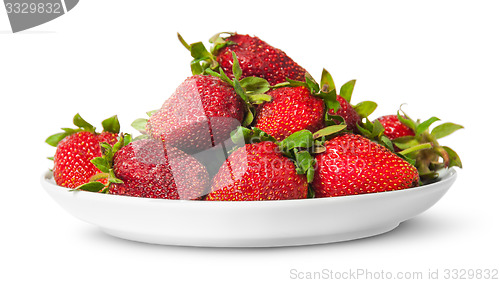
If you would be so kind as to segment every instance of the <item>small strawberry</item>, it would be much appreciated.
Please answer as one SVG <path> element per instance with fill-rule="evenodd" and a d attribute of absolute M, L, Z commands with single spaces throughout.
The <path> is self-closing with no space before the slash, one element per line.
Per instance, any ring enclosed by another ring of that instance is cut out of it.
<path fill-rule="evenodd" d="M 232 33 L 219 33 L 211 38 L 210 42 L 214 44 L 209 53 L 200 41 L 190 45 L 185 42 L 179 34 L 178 35 L 180 41 L 191 53 L 194 58 L 191 64 L 193 74 L 199 74 L 204 72 L 208 68 L 214 69 L 219 65 L 230 78 L 234 76 L 232 70 L 233 63 L 232 52 L 236 54 L 240 61 L 242 72 L 242 78 L 249 77 L 259 77 L 267 80 L 272 86 L 286 81 L 286 78 L 299 81 L 305 81 L 305 76 L 306 70 L 300 66 L 282 51 L 276 48 L 271 46 L 257 37 Z M 222 34 L 227 34 L 229 37 L 221 37 Z"/>
<path fill-rule="evenodd" d="M 404 124 L 399 120 L 397 115 L 384 115 L 386 116 L 379 117 L 377 120 L 381 123 L 385 130 L 384 131 L 384 135 L 386 135 L 390 140 L 394 140 L 394 139 L 406 136 L 414 136 L 415 134 L 413 130 Z"/>
<path fill-rule="evenodd" d="M 120 127 L 116 115 L 102 122 L 104 132 L 100 133 L 96 133 L 96 128 L 87 122 L 77 113 L 73 120 L 74 124 L 78 127 L 77 129 L 63 128 L 64 132 L 53 135 L 47 138 L 46 142 L 50 145 L 57 147 L 54 159 L 54 167 L 53 169 L 54 179 L 57 185 L 69 188 L 76 188 L 81 185 L 88 182 L 90 178 L 100 171 L 90 162 L 93 158 L 101 156 L 100 142 L 105 142 L 111 144 L 116 144 Z"/>
<path fill-rule="evenodd" d="M 102 172 L 94 176 L 93 181 L 79 187 L 78 190 L 83 190 L 137 197 L 171 199 L 198 199 L 205 194 L 209 183 L 208 174 L 205 168 L 197 160 L 176 148 L 153 139 L 142 139 L 130 142 L 130 136 L 123 136 L 115 146 L 111 146 L 105 143 L 101 144 L 105 156 L 91 160 Z M 108 180 L 108 186 L 95 181 L 102 179 Z"/>
<path fill-rule="evenodd" d="M 404 155 L 408 158 L 414 160 L 415 165 L 418 169 L 420 176 L 423 181 L 429 181 L 435 179 L 438 175 L 437 171 L 443 168 L 456 167 L 462 168 L 462 163 L 457 153 L 449 147 L 440 145 L 438 139 L 445 137 L 464 127 L 453 123 L 443 123 L 430 130 L 431 125 L 440 120 L 438 117 L 432 117 L 424 121 L 417 120 L 413 120 L 401 110 L 400 111 L 405 115 L 401 115 L 398 110 L 397 115 L 392 115 L 384 116 L 374 121 L 374 125 L 378 121 L 384 128 L 384 135 L 388 137 L 391 141 L 395 150 L 402 154 L 420 146 L 422 150 L 410 152 Z"/>
<path fill-rule="evenodd" d="M 359 135 L 348 133 L 333 138 L 325 142 L 324 146 L 326 150 L 316 156 L 317 167 L 312 185 L 314 189 L 316 197 L 328 197 L 372 193 L 410 188 L 418 185 L 419 181 L 419 176 L 416 168 L 386 148 Z"/>
<path fill-rule="evenodd" d="M 377 105 L 375 102 L 369 101 L 364 101 L 359 103 L 355 105 L 351 105 L 351 99 L 356 80 L 351 80 L 346 83 L 341 87 L 337 100 L 340 105 L 338 109 L 330 109 L 327 116 L 327 121 L 330 121 L 337 125 L 338 123 L 337 119 L 333 119 L 336 117 L 340 117 L 344 122 L 347 126 L 347 130 L 355 133 L 359 133 L 358 129 L 358 125 L 362 125 L 362 119 L 368 117 L 376 109 Z M 335 89 L 333 79 L 329 84 Z"/>
<path fill-rule="evenodd" d="M 271 135 L 279 141 L 281 141 L 295 132 L 306 129 L 314 132 L 324 127 L 325 104 L 321 98 L 312 95 L 310 90 L 302 85 L 295 87 L 284 87 L 271 90 L 268 94 L 272 97 L 272 101 L 263 103 L 257 107 L 257 113 L 255 122 L 255 126 Z"/>

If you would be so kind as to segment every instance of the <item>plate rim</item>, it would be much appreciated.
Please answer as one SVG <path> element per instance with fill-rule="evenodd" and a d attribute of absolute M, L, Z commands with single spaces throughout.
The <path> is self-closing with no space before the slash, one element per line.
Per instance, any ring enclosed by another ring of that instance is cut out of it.
<path fill-rule="evenodd" d="M 457 171 L 453 168 L 449 168 L 444 171 L 443 177 L 433 183 L 406 189 L 381 192 L 331 197 L 302 199 L 282 200 L 248 201 L 212 201 L 190 200 L 180 200 L 162 199 L 135 197 L 131 196 L 105 194 L 83 191 L 77 191 L 57 185 L 53 181 L 53 173 L 49 170 L 45 171 L 42 175 L 40 179 L 43 188 L 48 191 L 49 189 L 54 191 L 59 190 L 70 193 L 82 194 L 84 198 L 98 198 L 102 200 L 104 195 L 111 200 L 133 202 L 164 203 L 203 206 L 235 206 L 242 207 L 249 206 L 284 205 L 296 203 L 308 203 L 315 202 L 319 204 L 325 202 L 335 202 L 355 200 L 366 200 L 382 198 L 396 195 L 409 194 L 418 191 L 426 190 L 427 191 L 446 183 L 455 181 L 457 177 Z"/>

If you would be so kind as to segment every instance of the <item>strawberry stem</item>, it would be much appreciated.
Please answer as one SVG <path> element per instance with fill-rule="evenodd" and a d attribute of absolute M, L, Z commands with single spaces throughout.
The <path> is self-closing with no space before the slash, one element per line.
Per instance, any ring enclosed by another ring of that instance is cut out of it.
<path fill-rule="evenodd" d="M 109 177 L 109 173 L 98 173 L 96 174 L 89 179 L 89 182 L 92 182 L 103 179 L 107 179 Z"/>
<path fill-rule="evenodd" d="M 406 155 L 412 152 L 419 151 L 425 149 L 433 148 L 431 147 L 433 146 L 429 143 L 423 143 L 425 144 L 420 144 L 416 146 L 411 147 L 399 152 L 399 154 L 404 155 Z"/>

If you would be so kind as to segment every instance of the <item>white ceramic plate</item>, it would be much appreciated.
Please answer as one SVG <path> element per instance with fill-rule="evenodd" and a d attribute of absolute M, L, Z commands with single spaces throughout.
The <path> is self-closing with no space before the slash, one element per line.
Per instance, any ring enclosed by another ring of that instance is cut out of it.
<path fill-rule="evenodd" d="M 343 241 L 367 237 L 387 232 L 395 228 L 402 222 L 416 216 L 433 206 L 447 191 L 456 179 L 456 170 L 443 171 L 438 182 L 423 186 L 404 190 L 370 194 L 329 198 L 277 201 L 219 202 L 153 199 L 101 194 L 82 191 L 70 191 L 54 183 L 51 172 L 44 173 L 40 182 L 53 199 L 74 216 L 86 222 L 96 225 L 105 232 L 116 237 L 142 242 L 171 245 L 224 247 L 256 247 L 304 245 Z"/>

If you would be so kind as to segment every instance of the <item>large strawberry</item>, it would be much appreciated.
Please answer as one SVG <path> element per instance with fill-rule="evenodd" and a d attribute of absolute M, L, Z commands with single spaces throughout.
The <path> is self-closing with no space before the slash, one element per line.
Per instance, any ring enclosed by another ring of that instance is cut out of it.
<path fill-rule="evenodd" d="M 83 190 L 129 196 L 151 198 L 174 199 L 198 199 L 205 194 L 209 183 L 208 174 L 205 168 L 194 158 L 176 148 L 153 139 L 142 139 L 130 142 L 130 136 L 124 136 L 114 147 L 105 143 L 101 145 L 104 156 L 91 161 L 103 172 L 94 176 L 93 180 L 103 179 L 108 180 L 108 186 L 98 182 L 90 182 L 77 189 Z"/>
<path fill-rule="evenodd" d="M 306 70 L 300 66 L 295 62 L 281 50 L 271 46 L 257 37 L 232 33 L 218 33 L 209 40 L 213 45 L 211 49 L 212 52 L 208 52 L 201 42 L 199 42 L 189 45 L 178 35 L 181 42 L 191 53 L 194 58 L 191 64 L 193 74 L 199 74 L 208 68 L 214 69 L 219 65 L 230 78 L 234 76 L 232 70 L 233 62 L 232 53 L 235 52 L 240 61 L 242 72 L 242 78 L 249 77 L 258 77 L 266 79 L 272 86 L 286 81 L 286 78 L 299 81 L 305 81 Z M 228 36 L 222 37 L 223 34 Z"/>
<path fill-rule="evenodd" d="M 328 197 L 361 194 L 405 189 L 419 185 L 419 174 L 415 167 L 386 148 L 359 135 L 348 133 L 333 138 L 325 142 L 324 146 L 326 150 L 316 156 L 317 167 L 312 185 L 314 189 L 316 197 Z"/>
<path fill-rule="evenodd" d="M 183 82 L 157 112 L 152 115 L 146 125 L 146 132 L 152 137 L 185 151 L 189 153 L 198 152 L 209 148 L 229 138 L 230 132 L 240 125 L 245 117 L 246 109 L 245 103 L 231 85 L 214 76 L 197 75 L 188 78 Z"/>
<path fill-rule="evenodd" d="M 90 181 L 88 180 L 100 171 L 90 162 L 93 159 L 101 156 L 100 142 L 105 142 L 112 145 L 116 143 L 120 127 L 116 115 L 102 122 L 104 132 L 100 133 L 96 133 L 96 128 L 87 122 L 78 114 L 76 114 L 73 121 L 77 129 L 63 128 L 64 132 L 53 135 L 47 138 L 46 142 L 51 145 L 57 147 L 55 155 L 53 159 L 54 163 L 53 173 L 56 184 L 68 188 L 75 188 Z"/>

